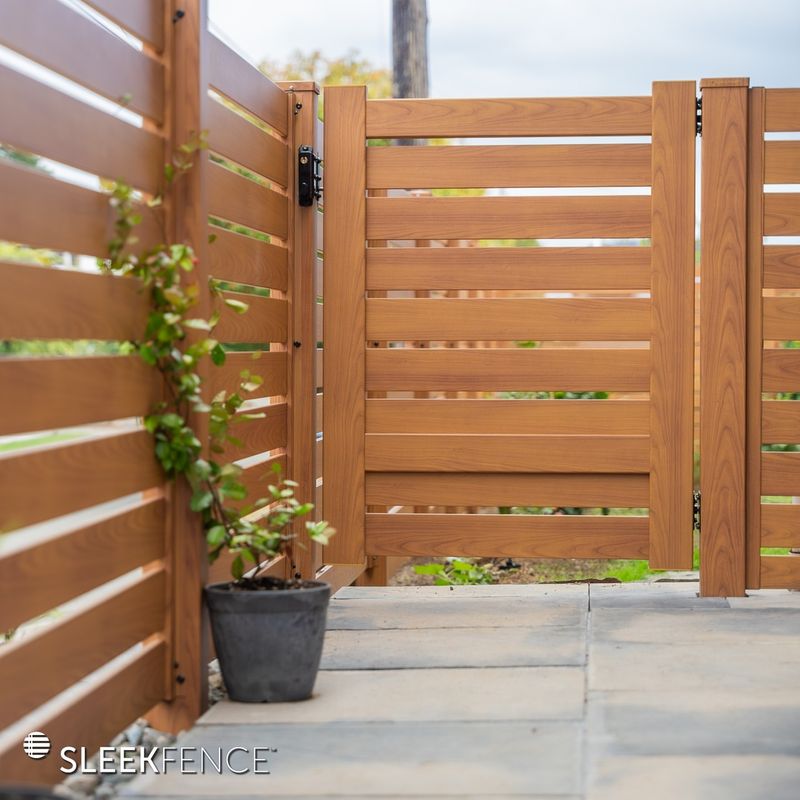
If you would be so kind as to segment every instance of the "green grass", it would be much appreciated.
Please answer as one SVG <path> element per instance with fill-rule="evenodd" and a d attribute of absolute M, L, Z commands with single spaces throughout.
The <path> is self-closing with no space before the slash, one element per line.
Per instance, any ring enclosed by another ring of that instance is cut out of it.
<path fill-rule="evenodd" d="M 73 432 L 65 432 L 41 435 L 28 438 L 18 439 L 10 442 L 0 443 L 0 452 L 7 452 L 27 448 L 51 444 L 78 438 L 85 434 L 75 431 Z"/>
<path fill-rule="evenodd" d="M 645 580 L 651 576 L 660 574 L 661 571 L 649 569 L 648 562 L 643 560 L 621 560 L 609 562 L 601 574 L 601 578 L 614 578 L 624 583 L 629 582 L 635 582 Z"/>

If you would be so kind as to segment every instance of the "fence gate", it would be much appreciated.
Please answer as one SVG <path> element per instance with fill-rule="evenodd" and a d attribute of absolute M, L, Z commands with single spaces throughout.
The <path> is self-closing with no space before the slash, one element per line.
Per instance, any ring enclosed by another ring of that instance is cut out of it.
<path fill-rule="evenodd" d="M 657 82 L 647 97 L 487 100 L 367 100 L 364 87 L 339 87 L 326 90 L 324 513 L 340 532 L 326 552 L 326 562 L 363 563 L 365 556 L 439 555 L 589 558 L 648 558 L 653 568 L 688 568 L 692 562 L 694 230 L 696 103 L 694 82 Z M 510 507 L 555 508 L 569 513 L 497 513 Z M 584 143 L 584 137 L 632 137 L 627 143 Z M 499 142 L 466 146 L 454 140 L 491 138 Z M 558 247 L 530 246 L 534 240 L 565 240 Z M 640 509 L 642 513 L 608 514 L 608 510 Z M 547 137 L 547 143 L 529 144 L 531 137 Z"/>

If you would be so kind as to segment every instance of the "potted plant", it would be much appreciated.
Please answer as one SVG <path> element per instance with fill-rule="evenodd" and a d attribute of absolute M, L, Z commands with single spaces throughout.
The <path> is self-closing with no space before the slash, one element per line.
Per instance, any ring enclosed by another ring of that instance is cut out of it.
<path fill-rule="evenodd" d="M 222 391 L 208 401 L 203 395 L 199 363 L 208 357 L 218 367 L 226 361 L 225 347 L 211 336 L 220 318 L 218 309 L 209 319 L 193 316 L 201 288 L 189 278 L 199 260 L 187 244 L 162 244 L 135 254 L 135 228 L 141 221 L 138 196 L 128 184 L 115 182 L 111 196 L 115 231 L 107 258 L 99 261 L 102 269 L 113 274 L 138 278 L 151 303 L 142 338 L 125 344 L 124 352 L 134 352 L 161 374 L 166 395 L 144 419 L 144 428 L 153 435 L 155 454 L 168 479 L 185 478 L 191 489 L 191 509 L 200 515 L 212 562 L 225 550 L 233 554 L 231 581 L 206 588 L 206 597 L 222 674 L 231 699 L 248 702 L 301 700 L 310 696 L 320 661 L 330 587 L 324 583 L 293 578 L 285 580 L 260 574 L 268 561 L 283 552 L 291 565 L 295 522 L 313 510 L 313 504 L 302 504 L 293 496 L 297 483 L 281 478 L 279 468 L 267 496 L 243 506 L 248 491 L 240 480 L 241 466 L 217 460 L 242 442 L 231 433 L 231 427 L 266 416 L 247 404 L 245 396 L 257 390 L 263 379 L 244 370 L 237 392 Z M 207 146 L 204 131 L 177 149 L 172 162 L 164 167 L 165 186 L 169 186 L 191 169 L 193 157 Z M 242 315 L 248 311 L 247 303 L 224 294 L 224 284 L 213 280 L 208 283 L 215 301 Z M 305 522 L 310 539 L 324 544 L 333 531 L 325 522 Z M 208 452 L 192 426 L 200 415 L 208 415 Z M 160 206 L 161 193 L 147 204 Z"/>
<path fill-rule="evenodd" d="M 281 702 L 307 699 L 312 692 L 321 657 L 330 589 L 327 583 L 296 578 L 286 579 L 260 575 L 262 565 L 282 552 L 291 564 L 294 535 L 293 523 L 313 510 L 313 504 L 301 504 L 294 496 L 295 482 L 281 478 L 280 467 L 275 465 L 276 482 L 268 487 L 270 496 L 255 505 L 267 504 L 264 516 L 254 522 L 240 521 L 235 535 L 225 528 L 213 527 L 208 530 L 211 560 L 226 550 L 233 554 L 232 570 L 233 580 L 208 586 L 205 591 L 215 646 L 223 678 L 231 699 L 240 702 Z M 307 522 L 305 526 L 310 539 L 325 544 L 333 531 L 325 522 Z M 255 564 L 250 572 L 242 574 L 245 558 Z"/>

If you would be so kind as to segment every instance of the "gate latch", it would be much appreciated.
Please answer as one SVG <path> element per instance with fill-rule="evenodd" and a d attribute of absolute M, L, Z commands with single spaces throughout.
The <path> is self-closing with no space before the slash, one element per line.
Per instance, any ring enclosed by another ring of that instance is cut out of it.
<path fill-rule="evenodd" d="M 321 158 L 314 153 L 312 147 L 303 144 L 298 151 L 298 205 L 305 207 L 312 206 L 315 200 L 319 200 L 322 195 L 321 177 L 319 169 Z"/>

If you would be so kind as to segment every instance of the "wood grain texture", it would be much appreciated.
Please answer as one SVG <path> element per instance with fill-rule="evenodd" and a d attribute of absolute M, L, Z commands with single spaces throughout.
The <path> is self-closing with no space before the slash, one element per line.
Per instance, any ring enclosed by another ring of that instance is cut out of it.
<path fill-rule="evenodd" d="M 0 725 L 5 727 L 56 695 L 121 653 L 162 629 L 165 612 L 165 577 L 163 568 L 137 577 L 133 584 L 83 610 L 66 614 L 52 625 L 23 639 L 5 645 L 0 652 L 0 677 L 6 685 L 15 687 L 14 693 L 7 694 L 0 709 Z"/>
<path fill-rule="evenodd" d="M 257 454 L 287 446 L 287 407 L 284 402 L 254 410 L 254 413 L 264 414 L 263 419 L 245 420 L 234 418 L 230 432 L 240 443 L 230 443 L 225 449 L 228 458 L 243 459 Z"/>
<path fill-rule="evenodd" d="M 107 257 L 109 242 L 113 235 L 113 219 L 107 195 L 54 179 L 40 172 L 13 165 L 4 159 L 0 164 L 0 184 L 4 188 L 0 199 L 0 239 L 24 244 L 36 248 L 43 248 L 101 257 Z M 137 227 L 138 247 L 149 248 L 161 240 L 161 234 L 157 220 L 162 213 L 159 209 L 141 209 L 143 215 L 141 225 Z"/>
<path fill-rule="evenodd" d="M 800 297 L 763 297 L 763 340 L 792 340 L 800 338 Z"/>
<path fill-rule="evenodd" d="M 763 247 L 763 287 L 769 289 L 800 288 L 800 247 L 796 245 L 768 245 Z"/>
<path fill-rule="evenodd" d="M 800 141 L 766 141 L 764 145 L 764 184 L 783 184 L 800 183 Z M 752 90 L 759 93 L 764 90 Z"/>
<path fill-rule="evenodd" d="M 209 165 L 208 196 L 208 208 L 211 215 L 232 222 L 241 224 L 253 229 L 275 235 L 282 239 L 287 238 L 288 228 L 288 198 L 252 180 L 244 177 L 212 161 Z"/>
<path fill-rule="evenodd" d="M 515 238 L 641 238 L 650 236 L 650 198 L 646 196 L 556 196 L 552 197 L 461 197 L 371 198 L 367 199 L 367 237 L 371 239 L 492 239 Z"/>
<path fill-rule="evenodd" d="M 367 390 L 374 391 L 409 390 L 420 391 L 449 390 L 461 391 L 649 391 L 649 353 L 647 349 L 588 349 L 556 348 L 548 349 L 490 348 L 420 350 L 391 348 L 383 350 L 369 350 L 366 355 L 367 371 Z"/>
<path fill-rule="evenodd" d="M 771 132 L 778 131 L 800 131 L 800 89 L 767 89 L 766 96 L 765 131 Z"/>
<path fill-rule="evenodd" d="M 367 471 L 432 472 L 532 472 L 539 473 L 558 472 L 643 473 L 648 471 L 648 436 L 508 435 L 450 434 L 367 434 L 364 465 Z"/>
<path fill-rule="evenodd" d="M 599 145 L 525 145 L 372 147 L 367 150 L 367 188 L 403 188 L 407 189 L 454 188 L 618 186 L 650 186 L 650 144 Z"/>
<path fill-rule="evenodd" d="M 367 338 L 380 341 L 432 340 L 437 341 L 501 341 L 524 340 L 584 341 L 647 340 L 650 335 L 650 301 L 646 299 L 585 298 L 571 299 L 522 299 L 512 298 L 490 299 L 374 299 L 366 300 Z"/>
<path fill-rule="evenodd" d="M 214 331 L 215 338 L 222 342 L 259 344 L 264 343 L 286 343 L 288 336 L 288 304 L 285 299 L 266 297 L 251 294 L 225 293 L 232 298 L 244 302 L 248 305 L 248 310 L 241 314 L 220 302 L 215 302 L 220 312 L 220 320 Z"/>
<path fill-rule="evenodd" d="M 761 478 L 760 489 L 761 495 L 768 495 L 791 496 L 800 495 L 800 452 L 762 452 L 761 465 Z"/>
<path fill-rule="evenodd" d="M 762 390 L 766 392 L 791 392 L 800 391 L 800 350 L 779 348 L 781 349 L 764 349 L 762 355 L 763 376 L 762 381 Z"/>
<path fill-rule="evenodd" d="M 252 237 L 225 230 L 216 226 L 209 226 L 209 233 L 215 237 L 209 246 L 209 270 L 212 276 L 220 280 L 286 291 L 288 287 L 288 248 L 261 241 Z"/>
<path fill-rule="evenodd" d="M 0 339 L 71 339 L 128 340 L 140 339 L 145 329 L 149 304 L 149 300 L 139 281 L 133 278 L 82 272 L 76 270 L 0 262 L 0 282 L 14 294 L 14 302 L 5 302 L 0 320 Z"/>
<path fill-rule="evenodd" d="M 761 513 L 760 468 L 762 433 L 762 367 L 764 315 L 762 288 L 764 284 L 764 258 L 763 235 L 764 221 L 763 186 L 765 179 L 764 106 L 764 89 L 757 88 L 749 91 L 749 117 L 747 191 L 747 287 L 746 306 L 747 322 L 746 345 L 746 462 L 745 469 L 746 491 L 746 547 L 745 564 L 747 588 L 760 588 L 760 549 Z"/>
<path fill-rule="evenodd" d="M 7 531 L 160 485 L 163 481 L 163 475 L 153 453 L 152 437 L 144 431 L 133 431 L 127 433 L 103 436 L 82 442 L 44 447 L 28 453 L 17 454 L 13 452 L 0 457 L 0 530 Z M 46 493 L 41 491 L 42 486 L 48 487 Z"/>
<path fill-rule="evenodd" d="M 421 399 L 368 399 L 366 407 L 366 429 L 368 433 L 453 433 L 508 434 L 646 435 L 649 431 L 649 402 L 641 400 L 521 400 Z"/>
<path fill-rule="evenodd" d="M 694 348 L 695 122 L 695 82 L 654 82 L 653 89 L 651 287 L 652 304 L 650 398 L 650 567 L 654 569 L 692 569 L 693 419 Z"/>
<path fill-rule="evenodd" d="M 7 67 L 0 65 L 0 106 L 6 111 L 0 118 L 0 139 L 4 144 L 48 158 L 109 179 L 124 181 L 155 195 L 161 184 L 165 146 L 164 139 L 155 132 L 129 124 Z"/>
<path fill-rule="evenodd" d="M 648 555 L 648 517 L 497 515 L 427 514 L 422 515 L 369 513 L 367 517 L 367 551 L 368 555 L 441 556 L 480 557 L 490 555 L 494 557 L 556 558 L 620 558 L 643 559 Z"/>
<path fill-rule="evenodd" d="M 288 185 L 289 163 L 289 149 L 286 144 L 275 137 L 260 129 L 245 118 L 218 102 L 208 102 L 208 142 L 211 150 L 285 187 Z"/>
<path fill-rule="evenodd" d="M 153 498 L 123 509 L 107 512 L 90 524 L 74 527 L 58 535 L 23 549 L 4 554 L 0 558 L 0 579 L 5 597 L 14 598 L 14 602 L 4 602 L 0 608 L 0 625 L 4 631 L 13 628 L 139 566 L 147 564 L 165 555 L 165 501 L 160 498 Z"/>
<path fill-rule="evenodd" d="M 146 643 L 136 655 L 115 668 L 100 680 L 93 680 L 81 686 L 78 692 L 51 709 L 40 725 L 50 738 L 53 751 L 58 753 L 64 746 L 86 747 L 88 752 L 95 752 L 107 743 L 132 720 L 143 715 L 164 697 L 164 668 L 167 651 L 163 638 L 158 637 Z M 0 773 L 6 781 L 41 784 L 59 782 L 64 775 L 59 770 L 60 759 L 52 757 L 43 761 L 33 761 L 25 755 L 22 746 L 22 734 L 19 739 L 12 739 L 0 752 Z"/>
<path fill-rule="evenodd" d="M 164 113 L 164 69 L 161 63 L 134 48 L 80 13 L 56 0 L 38 0 L 32 3 L 25 0 L 7 0 L 0 7 L 0 43 L 112 101 L 121 102 L 128 108 L 162 123 Z"/>
<path fill-rule="evenodd" d="M 373 100 L 367 102 L 366 135 L 370 138 L 440 138 L 511 136 L 649 135 L 651 131 L 651 97 L 593 97 L 587 98 L 498 99 L 463 99 L 451 100 L 429 99 Z"/>
<path fill-rule="evenodd" d="M 159 376 L 136 355 L 80 358 L 0 358 L 0 385 L 4 386 L 0 399 L 0 435 L 38 431 L 132 417 L 142 417 L 151 412 L 161 397 L 162 384 Z"/>
<path fill-rule="evenodd" d="M 765 400 L 760 405 L 761 421 L 759 443 L 756 460 L 760 459 L 761 443 L 791 443 L 800 442 L 800 402 L 789 400 Z M 758 405 L 755 411 L 759 411 Z"/>
<path fill-rule="evenodd" d="M 800 235 L 800 193 L 765 193 L 763 197 L 764 213 L 764 236 L 795 236 Z"/>
<path fill-rule="evenodd" d="M 800 559 L 795 556 L 764 556 L 761 560 L 761 582 L 762 588 L 775 589 L 791 589 L 796 590 L 800 589 Z"/>
<path fill-rule="evenodd" d="M 366 477 L 366 499 L 369 504 L 389 506 L 541 506 L 564 507 L 647 507 L 649 501 L 648 478 L 645 474 L 483 473 L 449 473 L 371 472 Z"/>
<path fill-rule="evenodd" d="M 248 372 L 252 375 L 260 377 L 263 381 L 257 390 L 247 397 L 273 397 L 287 394 L 287 353 L 278 351 L 272 352 L 252 351 L 254 352 L 227 352 L 225 363 L 211 371 L 209 377 L 212 396 L 223 389 L 229 392 L 237 392 L 242 381 L 242 372 Z"/>
<path fill-rule="evenodd" d="M 281 135 L 286 135 L 289 129 L 286 97 L 284 92 L 255 67 L 250 64 L 213 34 L 206 31 L 208 81 L 214 89 L 266 123 Z"/>
<path fill-rule="evenodd" d="M 365 119 L 366 87 L 337 87 L 326 90 L 325 155 L 325 213 L 323 217 L 325 246 L 325 308 L 323 321 L 325 350 L 325 401 L 323 411 L 324 446 L 323 455 L 323 515 L 339 532 L 324 551 L 325 563 L 363 563 L 365 558 L 364 541 L 365 494 L 364 490 L 365 360 L 366 334 L 364 296 L 365 287 L 366 193 Z"/>
<path fill-rule="evenodd" d="M 800 548 L 800 505 L 794 504 L 776 504 L 770 503 L 762 505 L 760 514 L 761 526 L 760 547 L 781 547 Z"/>
<path fill-rule="evenodd" d="M 745 589 L 745 452 L 746 388 L 745 359 L 746 331 L 746 230 L 748 107 L 748 90 L 743 87 L 706 89 L 703 94 L 702 195 L 706 199 L 701 224 L 701 246 L 703 254 L 703 284 L 701 320 L 701 341 L 705 342 L 701 357 L 701 452 L 714 454 L 713 460 L 705 459 L 701 475 L 701 489 L 703 497 L 703 535 L 701 539 L 701 593 L 705 596 L 741 596 Z"/>
<path fill-rule="evenodd" d="M 93 7 L 121 27 L 138 38 L 151 45 L 158 51 L 163 50 L 164 40 L 164 30 L 165 4 L 164 0 L 138 0 L 134 2 L 127 0 L 86 0 L 87 5 Z"/>
<path fill-rule="evenodd" d="M 389 248 L 371 248 L 367 250 L 367 290 L 486 290 L 607 289 L 646 290 L 650 289 L 650 247 L 561 247 Z"/>

